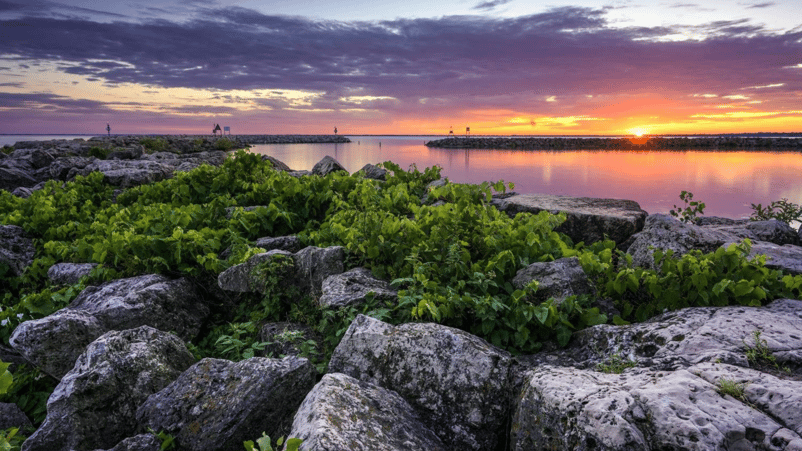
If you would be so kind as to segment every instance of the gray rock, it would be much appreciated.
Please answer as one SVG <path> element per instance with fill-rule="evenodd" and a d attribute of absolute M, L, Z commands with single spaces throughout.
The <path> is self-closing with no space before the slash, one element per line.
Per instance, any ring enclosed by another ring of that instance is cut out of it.
<path fill-rule="evenodd" d="M 787 224 L 774 220 L 722 226 L 718 225 L 700 226 L 679 221 L 667 215 L 656 214 L 648 216 L 643 231 L 634 236 L 628 251 L 633 257 L 633 265 L 654 268 L 653 249 L 673 250 L 676 256 L 683 255 L 692 250 L 699 250 L 705 253 L 713 252 L 720 247 L 741 241 L 746 238 L 752 241 L 753 249 L 759 249 L 767 255 L 777 254 L 772 258 L 777 267 L 787 268 L 792 273 L 797 266 L 793 260 L 802 254 L 802 249 L 798 250 L 797 246 L 780 247 L 759 240 L 764 239 L 772 239 L 781 244 L 796 240 L 793 231 Z"/>
<path fill-rule="evenodd" d="M 108 451 L 161 451 L 161 440 L 155 435 L 151 433 L 141 434 L 127 438 L 109 450 Z M 95 450 L 98 451 L 104 451 L 102 450 Z"/>
<path fill-rule="evenodd" d="M 753 242 L 751 247 L 750 258 L 759 255 L 765 255 L 766 259 L 765 266 L 772 269 L 777 269 L 782 271 L 787 274 L 796 275 L 802 274 L 802 247 L 788 244 L 782 246 L 767 242 Z"/>
<path fill-rule="evenodd" d="M 339 451 L 370 450 L 382 451 L 419 450 L 431 451 L 448 449 L 433 432 L 429 429 L 410 405 L 396 393 L 343 374 L 336 373 L 325 375 L 322 379 L 306 397 L 297 412 L 289 437 L 303 439 L 301 450 Z"/>
<path fill-rule="evenodd" d="M 581 241 L 587 244 L 602 240 L 607 237 L 619 244 L 623 243 L 643 228 L 647 214 L 635 201 L 614 199 L 582 198 L 541 194 L 524 194 L 501 198 L 496 198 L 491 201 L 500 211 L 504 211 L 512 217 L 521 212 L 526 212 L 536 214 L 544 210 L 553 213 L 564 212 L 567 220 L 555 230 L 564 233 L 577 243 Z"/>
<path fill-rule="evenodd" d="M 0 225 L 0 266 L 7 265 L 10 276 L 21 276 L 32 263 L 35 256 L 35 248 L 31 239 L 27 238 L 25 232 L 21 227 L 12 225 Z"/>
<path fill-rule="evenodd" d="M 278 262 L 283 259 L 292 259 L 293 263 L 293 270 L 286 274 L 280 275 L 290 280 L 294 278 L 294 255 L 288 252 L 281 250 L 272 250 L 266 253 L 261 253 L 253 256 L 245 262 L 231 267 L 219 274 L 218 279 L 218 284 L 220 288 L 227 291 L 242 292 L 255 292 L 262 293 L 266 292 L 265 281 L 264 267 L 272 261 Z"/>
<path fill-rule="evenodd" d="M 282 250 L 293 253 L 297 252 L 302 249 L 302 244 L 300 238 L 296 236 L 285 236 L 281 237 L 265 237 L 257 239 L 255 246 L 264 249 L 268 251 L 276 249 Z"/>
<path fill-rule="evenodd" d="M 518 271 L 512 281 L 513 286 L 520 290 L 533 280 L 540 282 L 534 299 L 540 303 L 553 297 L 559 304 L 570 296 L 583 294 L 594 295 L 595 291 L 586 274 L 580 265 L 577 257 L 557 259 L 552 262 L 540 262 L 534 263 Z"/>
<path fill-rule="evenodd" d="M 337 160 L 330 156 L 326 156 L 313 166 L 312 171 L 313 174 L 323 176 L 327 175 L 332 172 L 343 171 L 348 172 Z"/>
<path fill-rule="evenodd" d="M 31 422 L 22 410 L 14 403 L 0 403 L 0 430 L 8 429 L 13 427 L 21 429 L 30 428 L 34 428 Z"/>
<path fill-rule="evenodd" d="M 38 181 L 33 176 L 31 172 L 17 167 L 6 167 L 0 166 L 0 189 L 11 191 L 19 187 L 33 187 Z M 11 160 L 10 157 L 3 162 Z"/>
<path fill-rule="evenodd" d="M 33 363 L 58 380 L 72 368 L 76 358 L 82 353 L 85 346 L 107 331 L 129 329 L 145 325 L 166 331 L 174 332 L 184 339 L 193 338 L 199 330 L 202 322 L 209 313 L 208 307 L 199 298 L 192 284 L 186 279 L 171 280 L 159 275 L 148 275 L 112 281 L 97 287 L 86 287 L 68 307 L 44 318 L 24 322 L 17 327 L 11 336 L 10 344 Z"/>
<path fill-rule="evenodd" d="M 586 370 L 545 365 L 538 367 L 530 373 L 513 418 L 511 434 L 511 450 L 567 449 L 596 449 L 619 450 L 681 449 L 694 450 L 729 449 L 783 449 L 772 444 L 772 438 L 783 428 L 790 429 L 802 416 L 798 408 L 774 409 L 769 415 L 730 396 L 720 394 L 716 386 L 706 379 L 737 378 L 740 371 L 734 372 L 727 365 L 710 363 L 668 373 L 646 369 L 633 369 L 620 374 L 609 374 Z M 774 403 L 793 405 L 799 402 L 796 395 L 802 387 L 800 381 L 784 381 L 781 385 L 768 388 L 756 387 L 754 397 L 767 400 L 773 395 L 780 395 Z M 788 431 L 792 441 L 799 438 L 799 432 Z M 765 387 L 779 380 L 761 379 Z M 780 410 L 788 418 L 773 417 Z M 760 372 L 755 375 L 760 381 Z"/>
<path fill-rule="evenodd" d="M 366 302 L 368 295 L 372 293 L 374 299 L 385 300 L 392 300 L 397 299 L 397 292 L 393 290 L 388 282 L 374 278 L 370 270 L 363 268 L 355 268 L 346 272 L 327 277 L 322 284 L 322 295 L 319 300 L 320 305 L 326 307 L 336 307 L 340 308 L 354 305 L 359 306 Z"/>
<path fill-rule="evenodd" d="M 140 145 L 127 148 L 123 148 L 110 152 L 107 157 L 108 160 L 133 160 L 141 158 L 144 153 L 144 148 Z"/>
<path fill-rule="evenodd" d="M 33 192 L 32 188 L 24 187 L 17 187 L 19 188 L 15 188 L 12 192 L 12 195 L 23 198 L 27 198 L 30 197 Z"/>
<path fill-rule="evenodd" d="M 54 161 L 54 157 L 50 153 L 43 149 L 36 149 L 31 152 L 29 157 L 31 164 L 34 169 L 38 169 L 46 167 L 50 165 Z"/>
<path fill-rule="evenodd" d="M 136 426 L 135 411 L 149 396 L 165 387 L 194 363 L 194 359 L 182 341 L 176 336 L 145 326 L 136 329 L 108 332 L 89 345 L 77 361 L 74 368 L 64 376 L 49 399 L 47 405 L 47 416 L 42 426 L 23 444 L 22 451 L 56 451 L 104 449 L 112 448 L 125 438 L 134 435 Z"/>
<path fill-rule="evenodd" d="M 297 171 L 288 171 L 288 175 L 289 175 L 296 178 L 300 178 L 304 176 L 309 176 L 313 175 L 312 171 L 304 170 L 299 170 Z"/>
<path fill-rule="evenodd" d="M 74 156 L 68 157 L 60 157 L 55 159 L 48 168 L 49 173 L 51 178 L 63 181 L 67 181 L 70 173 L 74 168 L 77 172 L 90 164 L 96 159 L 92 158 Z"/>
<path fill-rule="evenodd" d="M 289 430 L 293 415 L 305 396 L 315 384 L 315 371 L 306 359 L 291 357 L 279 360 L 255 357 L 238 362 L 216 359 L 204 359 L 193 366 L 167 387 L 150 397 L 138 409 L 136 415 L 140 427 L 166 431 L 174 436 L 180 449 L 194 451 L 241 451 L 243 441 L 260 437 L 262 432 L 274 438 L 285 435 Z"/>
<path fill-rule="evenodd" d="M 329 364 L 329 371 L 342 373 L 396 392 L 418 411 L 423 420 L 450 449 L 494 449 L 499 438 L 498 434 L 504 422 L 509 404 L 510 390 L 508 375 L 511 363 L 509 354 L 466 332 L 432 323 L 420 324 L 411 323 L 393 326 L 360 314 L 351 324 L 333 354 Z"/>
<path fill-rule="evenodd" d="M 96 263 L 57 263 L 50 267 L 47 274 L 50 281 L 56 285 L 70 285 L 78 283 L 82 277 L 90 274 L 94 268 L 98 266 Z"/>
<path fill-rule="evenodd" d="M 279 160 L 271 156 L 267 155 L 262 155 L 262 159 L 270 162 L 275 170 L 289 172 L 292 170 L 286 164 Z"/>
<path fill-rule="evenodd" d="M 97 171 L 104 173 L 104 181 L 114 186 L 118 186 L 124 188 L 161 181 L 170 177 L 174 168 L 168 165 L 159 162 L 146 160 L 96 160 L 83 168 L 72 170 L 68 173 L 68 179 L 71 179 L 78 175 L 87 175 L 92 172 Z"/>
<path fill-rule="evenodd" d="M 40 319 L 22 322 L 13 332 L 9 341 L 11 346 L 41 370 L 59 380 L 72 369 L 77 359 L 88 345 L 108 331 L 94 316 L 87 312 L 77 310 L 63 309 L 56 313 Z"/>
<path fill-rule="evenodd" d="M 695 219 L 694 224 L 701 226 L 719 226 L 742 225 L 747 223 L 750 221 L 747 219 L 738 219 L 738 220 L 729 218 L 713 216 L 702 216 Z"/>
<path fill-rule="evenodd" d="M 260 329 L 259 338 L 260 342 L 268 343 L 263 350 L 265 356 L 269 357 L 280 358 L 284 356 L 298 356 L 307 358 L 314 363 L 323 361 L 324 357 L 322 352 L 323 346 L 323 337 L 308 326 L 302 324 L 285 322 L 278 322 L 274 323 L 267 323 Z M 310 341 L 314 342 L 315 346 L 311 348 L 304 344 Z"/>
<path fill-rule="evenodd" d="M 536 364 L 570 365 L 582 368 L 596 368 L 596 364 L 608 362 L 615 355 L 626 361 L 636 362 L 640 366 L 670 370 L 685 368 L 693 364 L 718 361 L 746 367 L 752 365 L 748 360 L 746 354 L 748 347 L 755 347 L 754 333 L 758 331 L 768 350 L 776 359 L 779 365 L 784 365 L 795 371 L 802 371 L 802 301 L 784 299 L 774 301 L 766 307 L 746 307 L 736 306 L 716 308 L 688 308 L 662 314 L 646 322 L 624 326 L 602 325 L 594 326 L 575 333 L 568 347 L 549 356 L 539 355 Z"/>
<path fill-rule="evenodd" d="M 366 164 L 360 171 L 363 173 L 365 178 L 368 178 L 382 181 L 386 181 L 387 170 L 378 166 L 371 164 Z"/>
<path fill-rule="evenodd" d="M 297 281 L 299 287 L 303 293 L 308 293 L 317 298 L 322 295 L 322 285 L 324 280 L 329 276 L 343 273 L 344 269 L 344 259 L 345 257 L 344 248 L 340 246 L 334 246 L 323 248 L 309 246 L 296 253 L 294 257 Z"/>

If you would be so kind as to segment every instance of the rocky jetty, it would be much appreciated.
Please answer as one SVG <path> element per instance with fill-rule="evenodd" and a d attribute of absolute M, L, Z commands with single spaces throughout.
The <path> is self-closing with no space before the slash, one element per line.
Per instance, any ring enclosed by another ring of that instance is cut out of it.
<path fill-rule="evenodd" d="M 451 149 L 491 149 L 514 150 L 673 150 L 769 150 L 798 151 L 802 150 L 802 138 L 721 136 L 713 137 L 652 137 L 642 142 L 638 139 L 620 138 L 529 138 L 523 137 L 503 138 L 481 137 L 452 137 L 430 141 L 425 144 L 429 147 Z"/>

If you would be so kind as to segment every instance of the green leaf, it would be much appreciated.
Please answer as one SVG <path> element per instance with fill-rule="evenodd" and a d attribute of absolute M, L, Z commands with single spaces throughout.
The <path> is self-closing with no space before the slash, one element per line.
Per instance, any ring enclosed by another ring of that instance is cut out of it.
<path fill-rule="evenodd" d="M 613 318 L 613 324 L 619 326 L 628 325 L 631 323 L 630 322 L 623 319 L 618 315 L 615 315 Z"/>
<path fill-rule="evenodd" d="M 570 339 L 572 334 L 571 330 L 564 326 L 561 326 L 557 329 L 556 336 L 559 346 L 563 347 L 567 345 Z"/>
<path fill-rule="evenodd" d="M 8 367 L 12 364 L 0 361 L 0 395 L 5 394 L 11 386 L 13 382 L 13 375 L 8 371 Z"/>

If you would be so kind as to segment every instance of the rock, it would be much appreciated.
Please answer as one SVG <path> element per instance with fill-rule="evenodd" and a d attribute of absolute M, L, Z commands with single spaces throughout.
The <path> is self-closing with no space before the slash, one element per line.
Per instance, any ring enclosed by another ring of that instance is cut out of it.
<path fill-rule="evenodd" d="M 376 180 L 385 181 L 386 179 L 387 170 L 378 166 L 371 164 L 367 164 L 359 171 L 363 173 L 365 178 L 375 179 Z"/>
<path fill-rule="evenodd" d="M 19 429 L 34 428 L 31 422 L 22 410 L 14 403 L 0 403 L 0 430 L 5 430 L 13 427 Z"/>
<path fill-rule="evenodd" d="M 261 329 L 259 335 L 260 342 L 268 343 L 263 350 L 265 356 L 269 357 L 278 358 L 285 356 L 298 356 L 307 358 L 314 363 L 323 361 L 324 356 L 321 350 L 323 349 L 323 337 L 308 326 L 302 324 L 285 322 L 278 322 L 274 323 L 267 323 Z M 310 340 L 316 344 L 311 347 L 307 344 Z"/>
<path fill-rule="evenodd" d="M 293 253 L 294 253 L 302 249 L 302 243 L 299 237 L 295 236 L 285 236 L 281 237 L 265 237 L 257 239 L 255 246 L 264 249 L 268 251 L 276 249 L 282 250 Z"/>
<path fill-rule="evenodd" d="M 263 272 L 270 263 L 278 264 L 283 260 L 288 259 L 292 261 L 292 270 L 287 273 L 281 273 L 282 278 L 291 280 L 294 276 L 294 255 L 289 252 L 281 250 L 271 250 L 271 251 L 254 255 L 245 262 L 231 267 L 219 274 L 218 279 L 218 284 L 220 288 L 227 291 L 242 292 L 255 292 L 262 293 L 266 292 L 265 281 L 266 276 Z"/>
<path fill-rule="evenodd" d="M 126 188 L 156 182 L 169 178 L 173 172 L 173 168 L 169 166 L 155 161 L 143 160 L 95 160 L 90 164 L 81 169 L 71 170 L 66 178 L 71 179 L 78 175 L 87 175 L 92 172 L 99 171 L 104 174 L 104 181 L 111 185 Z"/>
<path fill-rule="evenodd" d="M 96 159 L 92 158 L 73 156 L 61 157 L 55 159 L 48 168 L 49 173 L 51 178 L 63 181 L 68 180 L 69 174 L 74 169 L 78 171 L 91 164 Z"/>
<path fill-rule="evenodd" d="M 510 391 L 508 375 L 511 363 L 509 354 L 466 332 L 432 323 L 410 323 L 393 326 L 360 314 L 351 324 L 333 354 L 329 364 L 329 372 L 339 372 L 397 393 L 408 402 L 449 449 L 495 449 L 508 410 Z"/>
<path fill-rule="evenodd" d="M 24 230 L 21 227 L 13 225 L 0 225 L 0 274 L 2 274 L 3 266 L 8 267 L 9 275 L 17 277 L 22 275 L 32 263 L 35 256 L 36 251 L 32 240 L 26 237 Z"/>
<path fill-rule="evenodd" d="M 281 171 L 290 172 L 291 170 L 286 164 L 279 160 L 271 156 L 267 155 L 262 155 L 262 159 L 270 162 L 275 170 Z"/>
<path fill-rule="evenodd" d="M 107 451 L 161 451 L 161 440 L 155 435 L 151 433 L 142 434 L 127 438 L 109 450 Z M 102 450 L 95 450 L 98 451 L 104 451 Z"/>
<path fill-rule="evenodd" d="M 726 226 L 744 224 L 748 223 L 750 221 L 747 219 L 742 219 L 738 220 L 729 218 L 713 216 L 702 216 L 694 219 L 694 224 L 701 226 L 719 226 L 723 225 Z"/>
<path fill-rule="evenodd" d="M 667 215 L 656 214 L 648 216 L 643 231 L 635 235 L 627 252 L 633 256 L 633 265 L 654 268 L 653 249 L 673 250 L 676 256 L 684 255 L 692 250 L 699 250 L 705 253 L 713 252 L 720 247 L 741 241 L 746 238 L 752 241 L 753 249 L 758 248 L 768 255 L 776 253 L 775 262 L 794 258 L 794 255 L 802 255 L 802 248 L 798 251 L 792 248 L 782 249 L 769 243 L 762 244 L 761 239 L 772 239 L 781 244 L 796 240 L 793 231 L 787 224 L 777 221 L 764 221 L 722 226 L 718 225 L 700 226 L 679 221 Z M 795 267 L 792 261 L 786 265 L 790 271 Z"/>
<path fill-rule="evenodd" d="M 605 239 L 605 236 L 620 245 L 643 228 L 647 214 L 636 202 L 628 200 L 559 196 L 543 194 L 523 194 L 502 198 L 494 198 L 491 203 L 512 217 L 521 212 L 526 212 L 536 214 L 544 210 L 554 213 L 562 212 L 566 213 L 566 221 L 555 230 L 567 235 L 576 243 L 581 241 L 588 244 Z"/>
<path fill-rule="evenodd" d="M 134 146 L 127 148 L 121 148 L 117 150 L 110 152 L 107 157 L 108 160 L 133 160 L 141 158 L 144 153 L 144 148 L 141 146 Z"/>
<path fill-rule="evenodd" d="M 789 244 L 780 246 L 776 244 L 765 242 L 753 242 L 750 253 L 750 258 L 759 255 L 766 255 L 766 267 L 783 271 L 786 274 L 797 275 L 802 274 L 802 247 Z"/>
<path fill-rule="evenodd" d="M 330 156 L 326 156 L 312 167 L 312 173 L 316 175 L 324 176 L 330 173 L 339 171 L 343 171 L 348 172 L 337 160 Z"/>
<path fill-rule="evenodd" d="M 106 449 L 113 447 L 122 440 L 133 435 L 136 427 L 135 410 L 152 394 L 157 392 L 174 380 L 193 363 L 194 359 L 182 341 L 174 335 L 145 326 L 135 329 L 109 332 L 92 342 L 78 359 L 73 369 L 65 375 L 49 399 L 47 405 L 47 416 L 43 424 L 23 445 L 22 451 L 56 451 Z"/>
<path fill-rule="evenodd" d="M 30 361 L 58 380 L 72 368 L 76 358 L 82 353 L 85 346 L 107 331 L 129 329 L 145 325 L 166 331 L 171 331 L 185 339 L 193 338 L 198 332 L 202 322 L 209 313 L 208 307 L 201 301 L 192 284 L 186 279 L 171 280 L 159 275 L 148 275 L 108 282 L 98 287 L 88 287 L 78 295 L 68 307 L 44 318 L 24 322 L 15 329 L 9 343 Z"/>
<path fill-rule="evenodd" d="M 243 441 L 260 437 L 263 431 L 275 439 L 288 433 L 293 415 L 305 396 L 315 384 L 315 371 L 306 359 L 289 357 L 280 360 L 256 357 L 238 362 L 216 359 L 203 359 L 158 393 L 151 396 L 137 409 L 136 417 L 141 429 L 163 430 L 174 436 L 179 449 L 191 451 L 241 451 Z"/>
<path fill-rule="evenodd" d="M 306 170 L 300 170 L 298 171 L 289 171 L 288 174 L 289 175 L 296 178 L 300 178 L 304 176 L 310 176 L 314 174 L 310 171 Z"/>
<path fill-rule="evenodd" d="M 78 283 L 82 277 L 90 274 L 98 265 L 95 263 L 57 263 L 48 269 L 48 278 L 54 285 L 70 285 Z"/>
<path fill-rule="evenodd" d="M 340 308 L 354 305 L 359 306 L 365 303 L 369 294 L 372 293 L 373 298 L 379 300 L 392 300 L 397 299 L 397 292 L 393 290 L 388 282 L 374 278 L 370 270 L 363 268 L 355 268 L 346 272 L 327 277 L 322 284 L 322 295 L 319 300 L 319 305 L 325 307 L 336 307 Z"/>
<path fill-rule="evenodd" d="M 343 273 L 344 269 L 344 261 L 345 257 L 344 248 L 340 246 L 334 246 L 323 248 L 310 246 L 303 249 L 295 254 L 295 267 L 298 286 L 301 288 L 302 293 L 308 293 L 317 298 L 322 295 L 322 285 L 324 280 L 329 276 Z"/>
<path fill-rule="evenodd" d="M 33 192 L 32 188 L 22 187 L 17 187 L 12 191 L 12 195 L 23 198 L 27 198 L 30 197 Z"/>
<path fill-rule="evenodd" d="M 772 446 L 772 437 L 785 427 L 792 427 L 802 416 L 798 408 L 792 413 L 785 409 L 788 418 L 773 418 L 760 410 L 728 395 L 723 395 L 704 376 L 710 378 L 734 375 L 727 365 L 708 363 L 668 373 L 644 369 L 633 369 L 620 374 L 609 374 L 586 370 L 544 365 L 530 372 L 513 419 L 511 434 L 511 450 L 567 449 L 596 449 L 619 450 L 679 449 L 698 450 L 725 449 L 782 449 Z M 755 386 L 755 396 L 766 400 L 775 393 L 780 397 L 775 403 L 791 405 L 799 400 L 792 393 L 802 390 L 802 381 L 783 381 L 767 390 Z M 779 380 L 762 380 L 766 387 Z M 799 438 L 798 432 L 788 435 L 794 440 Z"/>
<path fill-rule="evenodd" d="M 534 279 L 539 282 L 535 298 L 535 302 L 543 302 L 551 298 L 560 303 L 570 296 L 587 294 L 594 295 L 595 291 L 586 274 L 580 265 L 577 257 L 559 259 L 552 262 L 540 262 L 534 263 L 518 271 L 512 281 L 513 286 L 518 289 L 522 289 Z"/>
<path fill-rule="evenodd" d="M 674 370 L 705 362 L 720 362 L 743 366 L 755 365 L 747 360 L 746 351 L 748 347 L 755 347 L 755 332 L 760 331 L 760 340 L 764 340 L 767 351 L 775 357 L 779 365 L 786 366 L 795 371 L 802 370 L 802 301 L 783 299 L 774 301 L 766 307 L 746 307 L 738 306 L 722 307 L 688 308 L 662 314 L 646 322 L 624 326 L 598 325 L 574 333 L 569 346 L 548 356 L 542 354 L 534 364 L 570 365 L 582 368 L 596 368 L 597 364 L 608 362 L 615 355 L 626 361 L 632 361 L 638 365 L 665 370 Z"/>
<path fill-rule="evenodd" d="M 403 450 L 422 450 L 431 451 L 448 449 L 426 425 L 410 405 L 396 393 L 343 374 L 334 373 L 325 375 L 306 397 L 297 412 L 289 437 L 303 439 L 301 450 L 353 451 L 360 450 L 392 451 Z"/>
<path fill-rule="evenodd" d="M 0 189 L 11 191 L 19 187 L 32 187 L 38 182 L 29 171 L 16 167 L 6 167 L 0 166 Z M 4 162 L 12 159 L 10 157 L 4 161 Z"/>

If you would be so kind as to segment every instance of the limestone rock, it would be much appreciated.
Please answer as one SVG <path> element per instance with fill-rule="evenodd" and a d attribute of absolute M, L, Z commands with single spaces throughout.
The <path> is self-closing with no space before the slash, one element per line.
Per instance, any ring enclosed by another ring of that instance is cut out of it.
<path fill-rule="evenodd" d="M 174 380 L 193 363 L 194 359 L 182 341 L 174 335 L 145 326 L 135 329 L 109 332 L 92 342 L 78 359 L 73 369 L 64 376 L 49 399 L 47 405 L 47 416 L 42 426 L 23 444 L 22 451 L 56 451 L 104 449 L 112 448 L 125 438 L 135 434 L 135 410 L 152 394 L 157 392 Z"/>
<path fill-rule="evenodd" d="M 363 173 L 365 178 L 375 179 L 376 180 L 385 181 L 387 174 L 387 170 L 378 166 L 371 164 L 366 164 L 360 171 Z"/>
<path fill-rule="evenodd" d="M 268 251 L 276 249 L 282 250 L 293 253 L 297 252 L 302 249 L 302 244 L 300 238 L 296 236 L 285 236 L 281 237 L 265 237 L 257 239 L 255 246 L 264 249 Z"/>
<path fill-rule="evenodd" d="M 517 213 L 526 212 L 536 214 L 544 210 L 554 213 L 565 212 L 567 220 L 555 230 L 564 233 L 577 243 L 582 241 L 588 244 L 602 240 L 605 236 L 619 244 L 623 243 L 633 235 L 643 228 L 647 214 L 636 202 L 628 200 L 574 197 L 539 194 L 524 194 L 501 198 L 496 198 L 491 202 L 499 209 L 514 217 Z"/>
<path fill-rule="evenodd" d="M 33 189 L 28 187 L 18 187 L 13 190 L 11 194 L 15 196 L 23 198 L 27 198 L 30 197 L 33 192 Z"/>
<path fill-rule="evenodd" d="M 295 265 L 297 282 L 303 293 L 308 293 L 317 298 L 321 296 L 323 281 L 329 276 L 343 273 L 344 269 L 344 260 L 345 256 L 344 249 L 340 246 L 334 246 L 323 248 L 310 246 L 303 249 L 295 254 Z"/>
<path fill-rule="evenodd" d="M 263 155 L 261 160 L 266 160 L 270 162 L 275 170 L 289 172 L 292 170 L 286 164 L 274 157 L 267 155 Z"/>
<path fill-rule="evenodd" d="M 294 257 L 292 253 L 281 250 L 272 250 L 265 253 L 261 253 L 253 256 L 245 262 L 241 264 L 233 266 L 222 272 L 218 277 L 218 284 L 221 289 L 229 291 L 240 292 L 254 292 L 265 293 L 264 281 L 265 275 L 260 273 L 260 268 L 265 265 L 269 264 L 271 260 L 292 259 L 294 267 Z M 290 274 L 289 278 L 295 274 Z"/>
<path fill-rule="evenodd" d="M 26 237 L 24 230 L 20 227 L 12 225 L 0 225 L 0 268 L 4 265 L 8 267 L 11 276 L 21 276 L 33 261 L 36 252 L 32 240 Z"/>
<path fill-rule="evenodd" d="M 34 428 L 31 422 L 22 410 L 14 403 L 0 403 L 0 430 L 4 430 L 12 427 L 21 429 L 28 428 Z"/>
<path fill-rule="evenodd" d="M 791 429 L 800 417 L 799 409 L 778 409 L 788 416 L 771 418 L 777 411 L 772 411 L 771 416 L 730 396 L 719 393 L 717 386 L 705 379 L 705 372 L 708 378 L 738 377 L 724 364 L 705 364 L 668 373 L 646 369 L 633 369 L 620 374 L 607 374 L 594 371 L 544 365 L 531 372 L 515 412 L 511 434 L 512 450 L 569 449 L 647 450 L 664 449 L 709 450 L 714 449 L 784 449 L 773 445 L 773 437 L 783 429 L 790 429 L 784 435 L 792 440 L 799 440 L 799 432 Z M 777 380 L 762 380 L 766 385 L 754 388 L 754 398 L 766 399 L 777 394 L 782 400 L 775 403 L 791 405 L 798 400 L 794 393 L 802 389 L 802 381 L 783 381 L 783 385 L 766 388 Z"/>
<path fill-rule="evenodd" d="M 173 171 L 170 166 L 155 161 L 143 160 L 96 160 L 79 170 L 71 170 L 68 174 L 68 179 L 71 179 L 78 175 L 87 175 L 92 172 L 99 171 L 105 175 L 104 179 L 107 183 L 124 188 L 160 181 L 170 177 Z"/>
<path fill-rule="evenodd" d="M 108 282 L 98 287 L 86 287 L 68 307 L 44 318 L 24 322 L 17 327 L 11 336 L 10 343 L 30 361 L 58 380 L 72 368 L 76 358 L 82 353 L 85 346 L 107 331 L 128 329 L 146 325 L 166 331 L 172 331 L 186 339 L 193 338 L 199 330 L 202 322 L 209 313 L 209 309 L 199 298 L 192 284 L 186 279 L 171 280 L 159 275 L 147 275 Z"/>
<path fill-rule="evenodd" d="M 70 285 L 78 283 L 82 277 L 90 274 L 94 268 L 98 266 L 96 263 L 85 263 L 81 264 L 77 263 L 58 263 L 48 268 L 48 278 L 53 284 L 60 285 Z"/>
<path fill-rule="evenodd" d="M 766 255 L 766 267 L 780 270 L 787 274 L 796 275 L 802 274 L 802 247 L 790 244 L 780 245 L 767 242 L 753 242 L 751 247 L 750 258 L 759 255 Z"/>
<path fill-rule="evenodd" d="M 161 440 L 155 435 L 151 433 L 141 434 L 127 438 L 109 450 L 108 451 L 161 451 Z M 104 451 L 102 450 L 94 450 L 97 451 Z"/>
<path fill-rule="evenodd" d="M 319 300 L 320 306 L 337 307 L 345 307 L 353 305 L 360 305 L 364 303 L 369 293 L 372 293 L 375 299 L 389 300 L 397 299 L 397 292 L 393 290 L 388 282 L 374 278 L 370 270 L 363 268 L 355 268 L 346 272 L 327 277 L 322 284 L 322 295 Z"/>
<path fill-rule="evenodd" d="M 31 172 L 14 166 L 8 167 L 0 166 L 0 189 L 11 191 L 19 187 L 33 187 L 38 181 L 33 176 Z M 3 162 L 11 160 L 10 157 Z"/>
<path fill-rule="evenodd" d="M 303 439 L 301 450 L 340 451 L 367 450 L 383 451 L 420 450 L 432 451 L 448 449 L 433 432 L 429 429 L 410 405 L 396 393 L 340 373 L 329 373 L 323 378 L 306 397 L 297 412 L 289 437 Z"/>
<path fill-rule="evenodd" d="M 305 396 L 315 384 L 315 371 L 306 359 L 291 357 L 279 360 L 255 357 L 238 362 L 216 359 L 203 359 L 158 393 L 150 396 L 138 409 L 136 414 L 139 427 L 165 431 L 174 435 L 179 449 L 194 451 L 241 451 L 243 441 L 260 437 L 263 431 L 275 438 L 287 434 L 293 415 Z"/>
<path fill-rule="evenodd" d="M 449 449 L 494 449 L 499 438 L 498 434 L 506 415 L 510 393 L 508 376 L 511 360 L 509 354 L 492 346 L 480 338 L 459 330 L 431 323 L 418 324 L 414 323 L 393 326 L 360 314 L 351 324 L 333 354 L 329 366 L 329 372 L 339 372 L 398 393 L 420 414 L 424 424 L 429 425 Z"/>
<path fill-rule="evenodd" d="M 577 257 L 559 259 L 552 262 L 536 262 L 518 271 L 512 281 L 513 287 L 521 289 L 533 280 L 540 282 L 535 296 L 536 301 L 542 302 L 551 298 L 560 303 L 569 296 L 586 294 L 591 295 L 595 294 L 595 290 L 591 284 L 586 274 L 580 265 Z"/>
<path fill-rule="evenodd" d="M 73 156 L 69 156 L 65 157 L 61 157 L 57 158 L 49 165 L 48 169 L 50 176 L 50 178 L 64 181 L 68 180 L 69 175 L 72 170 L 80 170 L 91 164 L 95 160 L 92 158 Z"/>
<path fill-rule="evenodd" d="M 337 160 L 330 156 L 326 156 L 312 167 L 312 173 L 316 175 L 324 176 L 330 173 L 340 171 L 347 171 Z"/>

